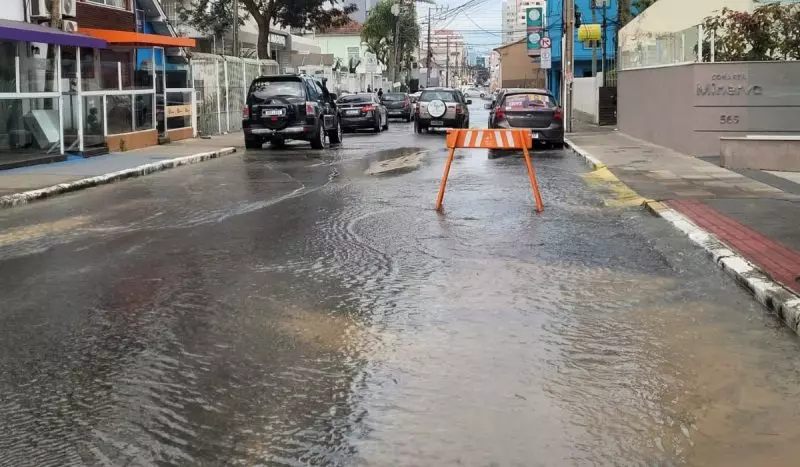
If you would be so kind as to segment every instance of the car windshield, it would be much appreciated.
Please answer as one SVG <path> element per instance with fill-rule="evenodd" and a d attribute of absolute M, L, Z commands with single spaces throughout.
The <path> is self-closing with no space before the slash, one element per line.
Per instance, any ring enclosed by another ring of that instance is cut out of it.
<path fill-rule="evenodd" d="M 390 93 L 383 96 L 383 100 L 388 101 L 404 101 L 406 97 L 405 94 L 401 93 Z"/>
<path fill-rule="evenodd" d="M 429 102 L 433 100 L 440 100 L 446 102 L 457 102 L 456 98 L 453 91 L 425 91 L 421 96 L 419 100 L 425 102 Z"/>
<path fill-rule="evenodd" d="M 350 95 L 343 97 L 339 99 L 338 103 L 346 104 L 353 103 L 368 103 L 372 101 L 372 96 L 368 94 L 358 94 L 356 95 Z"/>
<path fill-rule="evenodd" d="M 508 108 L 514 109 L 533 108 L 552 108 L 556 107 L 556 103 L 551 96 L 545 94 L 529 93 L 524 94 L 517 94 L 506 96 L 503 104 Z"/>
<path fill-rule="evenodd" d="M 266 80 L 262 81 L 257 81 L 252 84 L 251 95 L 261 100 L 280 96 L 287 97 L 304 97 L 303 82 L 296 80 Z"/>

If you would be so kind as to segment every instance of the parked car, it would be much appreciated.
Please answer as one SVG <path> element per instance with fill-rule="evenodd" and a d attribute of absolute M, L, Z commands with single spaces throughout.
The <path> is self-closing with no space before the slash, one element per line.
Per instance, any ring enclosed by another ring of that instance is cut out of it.
<path fill-rule="evenodd" d="M 475 87 L 468 87 L 470 88 L 466 88 L 463 92 L 467 97 L 478 97 L 482 99 L 486 96 L 486 91 Z"/>
<path fill-rule="evenodd" d="M 342 128 L 346 131 L 351 131 L 364 128 L 370 128 L 377 132 L 388 129 L 388 115 L 386 107 L 381 103 L 377 96 L 371 93 L 360 93 L 347 96 L 342 98 L 337 102 L 341 115 L 341 122 Z"/>
<path fill-rule="evenodd" d="M 406 122 L 410 122 L 413 116 L 411 102 L 408 94 L 404 93 L 386 93 L 381 100 L 387 109 L 388 115 L 391 118 L 403 118 Z"/>
<path fill-rule="evenodd" d="M 564 148 L 564 130 L 563 113 L 553 95 L 544 89 L 523 89 L 505 89 L 500 92 L 495 105 L 491 105 L 488 128 L 524 128 L 531 129 L 534 143 L 544 143 L 551 147 Z"/>
<path fill-rule="evenodd" d="M 258 76 L 250 85 L 243 113 L 242 124 L 246 149 L 260 149 L 267 140 L 272 146 L 280 147 L 289 139 L 309 141 L 314 149 L 324 149 L 326 135 L 332 144 L 342 143 L 342 129 L 335 94 L 329 93 L 324 84 L 313 78 L 295 75 Z"/>
<path fill-rule="evenodd" d="M 420 133 L 431 128 L 469 128 L 469 105 L 473 102 L 465 98 L 460 91 L 450 88 L 427 88 L 420 96 L 416 112 L 415 132 Z"/>

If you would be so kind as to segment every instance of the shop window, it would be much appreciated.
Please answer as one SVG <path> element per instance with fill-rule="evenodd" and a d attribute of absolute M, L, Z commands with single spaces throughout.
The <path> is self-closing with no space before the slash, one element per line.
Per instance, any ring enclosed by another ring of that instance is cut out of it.
<path fill-rule="evenodd" d="M 146 95 L 135 95 L 134 118 L 134 130 L 137 131 L 150 130 L 154 128 L 153 120 L 154 94 L 148 94 Z"/>
<path fill-rule="evenodd" d="M 56 46 L 51 44 L 21 42 L 17 43 L 20 60 L 20 92 L 53 92 L 57 91 L 55 79 L 56 72 L 55 67 L 56 62 L 55 57 Z"/>
<path fill-rule="evenodd" d="M 166 88 L 192 88 L 191 71 L 189 64 L 188 59 L 178 56 L 166 56 Z"/>
<path fill-rule="evenodd" d="M 83 123 L 84 131 L 84 147 L 102 146 L 105 142 L 103 127 L 103 120 L 105 113 L 102 96 L 87 96 L 83 98 L 83 105 L 84 119 Z"/>
<path fill-rule="evenodd" d="M 131 96 L 127 95 L 108 95 L 106 101 L 107 134 L 112 135 L 125 133 L 129 133 L 133 131 L 133 116 Z"/>
<path fill-rule="evenodd" d="M 77 76 L 78 64 L 76 55 L 77 51 L 76 47 L 65 46 L 61 46 L 61 75 L 63 84 L 62 89 L 65 93 L 77 93 Z"/>
<path fill-rule="evenodd" d="M 34 99 L 14 99 L 0 100 L 0 153 L 15 152 L 26 153 L 59 153 L 61 136 L 57 106 L 57 100 L 53 98 L 36 98 Z"/>
<path fill-rule="evenodd" d="M 0 41 L 0 93 L 5 92 L 16 92 L 16 67 L 15 63 L 16 51 L 16 44 L 9 41 Z"/>
<path fill-rule="evenodd" d="M 167 116 L 167 127 L 169 130 L 188 127 L 192 126 L 192 92 L 167 92 L 167 106 L 166 110 Z"/>
<path fill-rule="evenodd" d="M 152 89 L 154 84 L 153 82 L 154 76 L 153 49 L 149 48 L 145 49 L 144 48 L 135 50 L 135 57 L 133 75 L 133 89 Z"/>

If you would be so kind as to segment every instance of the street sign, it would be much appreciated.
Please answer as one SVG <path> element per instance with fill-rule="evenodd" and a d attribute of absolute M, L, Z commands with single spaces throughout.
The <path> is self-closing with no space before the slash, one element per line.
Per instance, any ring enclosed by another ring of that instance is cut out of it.
<path fill-rule="evenodd" d="M 539 42 L 540 46 L 540 48 L 544 49 L 547 48 L 551 48 L 552 43 L 550 38 L 548 37 L 542 37 Z"/>
<path fill-rule="evenodd" d="M 527 43 L 527 51 L 529 56 L 538 56 L 539 52 L 542 47 L 540 43 L 541 40 L 544 36 L 544 27 L 545 23 L 544 18 L 544 8 L 540 6 L 538 7 L 531 7 L 526 9 Z"/>
<path fill-rule="evenodd" d="M 546 48 L 542 48 L 540 52 L 540 69 L 552 69 L 552 49 L 549 47 Z"/>

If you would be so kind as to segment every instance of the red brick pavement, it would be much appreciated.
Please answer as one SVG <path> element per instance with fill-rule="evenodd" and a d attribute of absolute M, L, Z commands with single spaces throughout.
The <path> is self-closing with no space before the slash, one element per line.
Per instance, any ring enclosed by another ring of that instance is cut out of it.
<path fill-rule="evenodd" d="M 777 281 L 796 292 L 800 292 L 800 252 L 791 249 L 726 216 L 699 200 L 687 199 L 665 201 L 669 206 L 687 217 L 700 227 L 708 231 L 759 267 Z"/>

